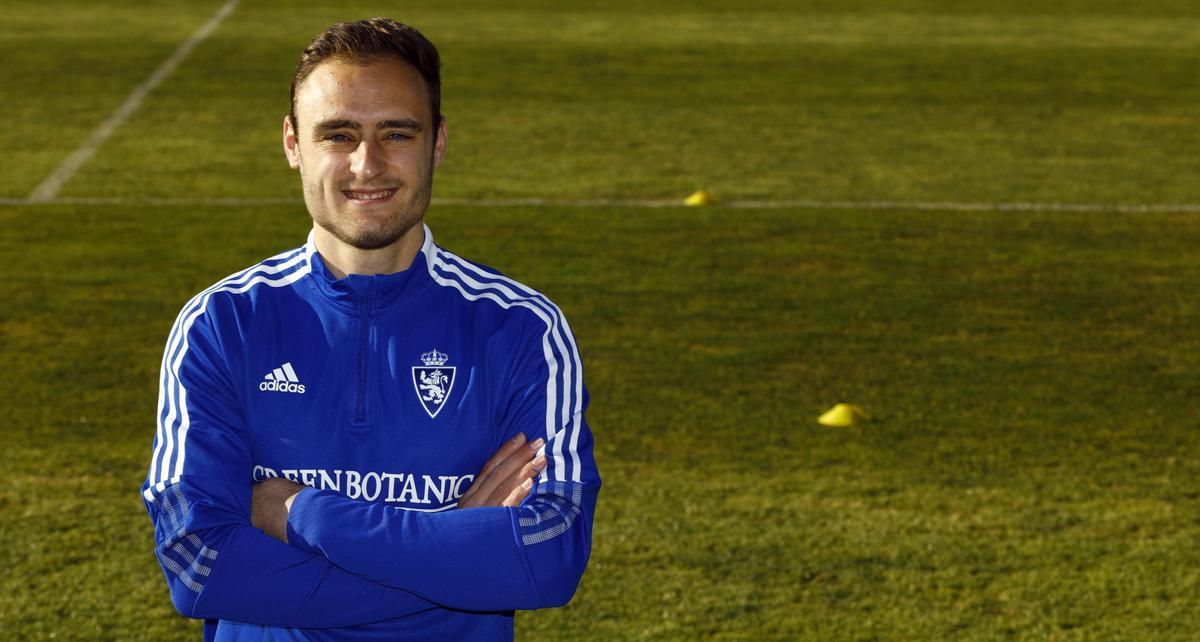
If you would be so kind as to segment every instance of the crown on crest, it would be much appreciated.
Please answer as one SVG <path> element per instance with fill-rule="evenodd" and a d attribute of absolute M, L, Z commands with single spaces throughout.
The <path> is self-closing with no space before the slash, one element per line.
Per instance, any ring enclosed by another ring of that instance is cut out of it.
<path fill-rule="evenodd" d="M 441 366 L 448 361 L 448 355 L 435 349 L 421 355 L 422 362 L 427 366 Z"/>

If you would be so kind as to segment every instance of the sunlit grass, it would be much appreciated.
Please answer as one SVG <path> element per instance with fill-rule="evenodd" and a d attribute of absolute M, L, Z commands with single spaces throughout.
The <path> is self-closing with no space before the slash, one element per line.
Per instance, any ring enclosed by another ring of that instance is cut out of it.
<path fill-rule="evenodd" d="M 593 561 L 569 607 L 517 616 L 519 639 L 1188 640 L 1200 626 L 1198 427 L 1199 223 L 1194 215 L 1012 212 L 434 207 L 429 219 L 439 243 L 547 292 L 564 309 L 582 347 L 604 488 L 596 522 Z M 724 197 L 1101 202 L 1196 201 L 1195 8 L 1165 1 L 1133 10 L 1120 3 L 959 3 L 953 12 L 915 0 L 876 11 L 872 1 L 797 9 L 792 3 L 618 3 L 577 12 L 533 1 L 499 9 L 467 2 L 414 4 L 407 10 L 443 49 L 452 147 L 436 195 L 460 197 L 680 197 L 702 185 Z M 171 609 L 137 491 L 149 457 L 161 345 L 177 310 L 192 294 L 225 275 L 303 241 L 308 221 L 298 200 L 296 206 L 7 206 L 0 208 L 0 249 L 8 272 L 0 284 L 0 471 L 0 639 L 195 640 L 200 632 Z M 278 131 L 293 59 L 310 35 L 335 18 L 395 12 L 392 6 L 246 4 L 155 93 L 63 192 L 73 196 L 296 197 L 298 182 L 278 153 Z M 0 197 L 23 197 L 219 3 L 94 7 L 64 2 L 21 5 L 0 30 L 0 52 L 32 51 L 38 66 L 0 65 L 0 94 L 19 116 L 0 137 Z M 818 427 L 814 417 L 841 400 L 862 405 L 876 420 L 844 431 Z"/>

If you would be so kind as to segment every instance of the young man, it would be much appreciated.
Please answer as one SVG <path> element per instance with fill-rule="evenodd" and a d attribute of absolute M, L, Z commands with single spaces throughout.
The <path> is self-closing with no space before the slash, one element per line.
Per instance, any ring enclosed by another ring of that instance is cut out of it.
<path fill-rule="evenodd" d="M 206 640 L 489 640 L 512 639 L 514 610 L 563 605 L 571 598 L 586 566 L 599 480 L 584 412 L 588 403 L 576 344 L 559 308 L 535 291 L 441 249 L 423 222 L 435 170 L 446 149 L 446 124 L 440 113 L 439 60 L 435 47 L 413 28 L 380 18 L 332 26 L 307 47 L 292 82 L 292 112 L 284 119 L 283 142 L 288 161 L 299 173 L 314 226 L 307 243 L 218 282 L 185 305 L 170 333 L 162 363 L 158 430 L 143 497 L 155 527 L 156 549 L 176 608 L 187 617 L 204 618 Z"/>

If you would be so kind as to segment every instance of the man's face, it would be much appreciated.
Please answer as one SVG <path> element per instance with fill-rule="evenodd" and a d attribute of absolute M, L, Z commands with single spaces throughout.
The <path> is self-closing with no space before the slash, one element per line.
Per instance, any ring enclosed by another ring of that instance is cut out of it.
<path fill-rule="evenodd" d="M 332 59 L 318 65 L 296 91 L 297 132 L 285 117 L 284 145 L 289 164 L 300 171 L 306 205 L 315 222 L 341 242 L 359 249 L 377 249 L 391 245 L 422 220 L 430 198 L 434 167 L 441 163 L 445 145 L 445 123 L 435 129 L 425 82 L 418 71 L 400 60 L 385 59 L 362 65 Z"/>

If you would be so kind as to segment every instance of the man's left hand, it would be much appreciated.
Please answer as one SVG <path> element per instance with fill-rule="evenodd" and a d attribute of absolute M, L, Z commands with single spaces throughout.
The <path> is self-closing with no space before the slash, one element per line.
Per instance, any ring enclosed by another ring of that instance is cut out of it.
<path fill-rule="evenodd" d="M 252 524 L 261 529 L 267 534 L 287 544 L 287 519 L 295 496 L 306 487 L 283 478 L 269 478 L 255 485 L 252 490 Z"/>

